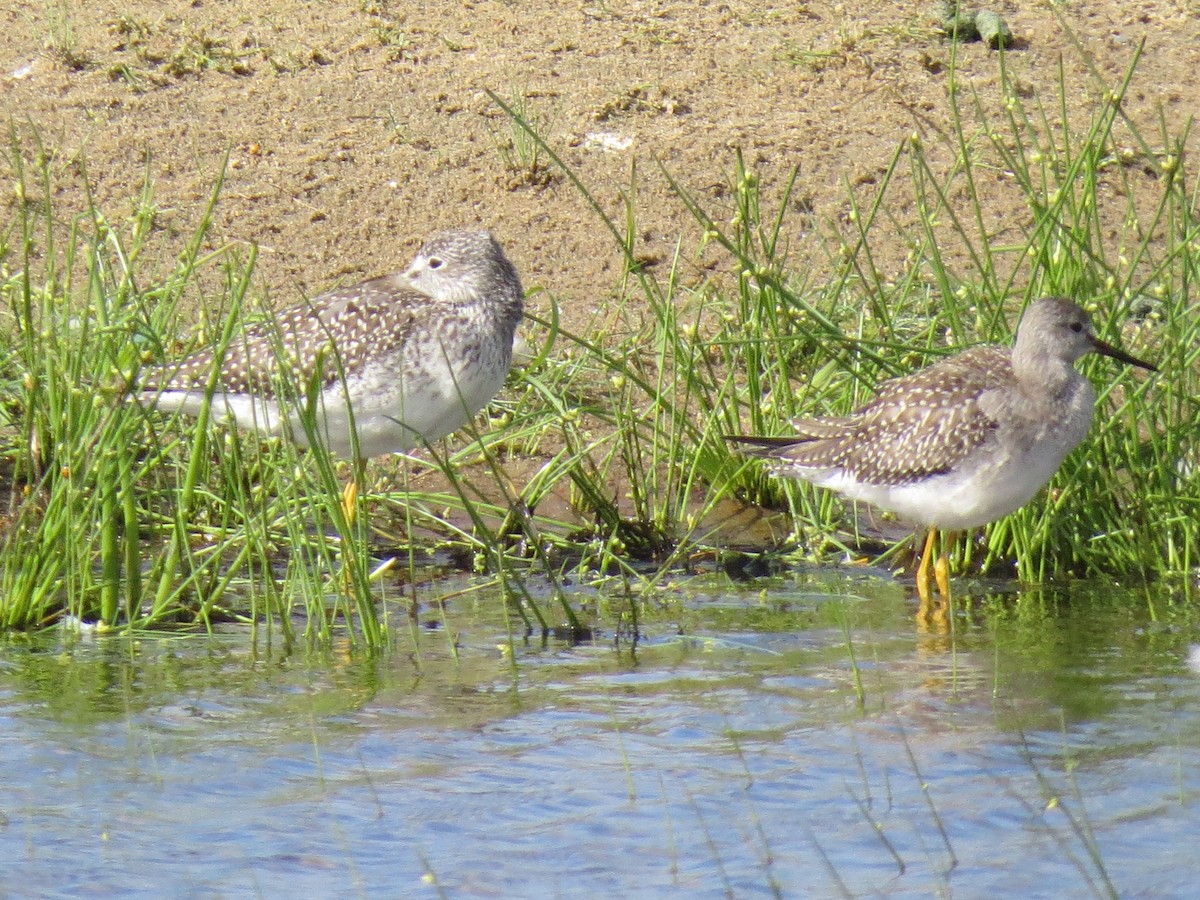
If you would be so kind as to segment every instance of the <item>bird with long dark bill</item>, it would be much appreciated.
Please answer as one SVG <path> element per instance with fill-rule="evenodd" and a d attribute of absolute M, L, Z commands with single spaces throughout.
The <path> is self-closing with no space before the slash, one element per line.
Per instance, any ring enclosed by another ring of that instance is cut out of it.
<path fill-rule="evenodd" d="M 873 400 L 846 416 L 813 418 L 797 421 L 795 434 L 780 437 L 728 436 L 745 453 L 767 459 L 775 473 L 798 478 L 886 510 L 929 529 L 915 578 L 923 609 L 930 601 L 929 570 L 935 533 L 939 529 L 953 532 L 982 526 L 1021 508 L 1052 477 L 1068 454 L 1084 439 L 1091 425 L 1096 398 L 1092 384 L 1073 365 L 1091 351 L 1154 372 L 1157 368 L 1097 338 L 1088 314 L 1069 298 L 1051 297 L 1031 303 L 1020 322 L 1014 346 L 981 346 L 968 349 L 915 373 L 881 383 Z M 942 596 L 949 597 L 947 542 L 933 572 Z"/>

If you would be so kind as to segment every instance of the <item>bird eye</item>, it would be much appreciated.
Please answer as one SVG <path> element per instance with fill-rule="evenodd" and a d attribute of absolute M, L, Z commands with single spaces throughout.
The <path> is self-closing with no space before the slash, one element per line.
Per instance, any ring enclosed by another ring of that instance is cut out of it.
<path fill-rule="evenodd" d="M 1083 323 L 1076 321 L 1075 322 L 1071 322 L 1069 326 L 1070 330 L 1076 333 L 1079 333 L 1083 331 Z"/>
<path fill-rule="evenodd" d="M 428 262 L 428 267 L 433 270 L 439 269 L 443 266 L 444 262 L 440 257 L 431 257 Z"/>

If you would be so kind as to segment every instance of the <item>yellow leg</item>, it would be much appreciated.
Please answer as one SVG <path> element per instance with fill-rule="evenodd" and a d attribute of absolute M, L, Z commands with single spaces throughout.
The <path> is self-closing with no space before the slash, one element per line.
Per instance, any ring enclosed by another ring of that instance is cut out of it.
<path fill-rule="evenodd" d="M 934 576 L 938 589 L 939 596 L 944 599 L 949 598 L 949 563 L 948 556 L 943 552 L 938 558 L 934 565 Z"/>
<path fill-rule="evenodd" d="M 949 547 L 953 546 L 957 536 L 956 532 L 947 532 L 942 535 L 941 551 L 934 569 L 934 573 L 940 594 L 946 599 L 950 598 L 949 575 Z"/>
<path fill-rule="evenodd" d="M 916 616 L 918 630 L 923 633 L 947 634 L 949 630 L 950 591 L 949 580 L 949 559 L 948 548 L 953 545 L 956 533 L 950 532 L 941 534 L 940 552 L 933 566 L 933 574 L 938 590 L 937 600 L 933 600 L 928 578 L 930 563 L 933 557 L 934 530 L 930 529 L 918 573 L 918 592 L 920 596 L 920 602 Z"/>
<path fill-rule="evenodd" d="M 358 492 L 357 473 L 346 485 L 343 491 L 342 498 L 343 510 L 348 524 L 353 524 L 356 516 L 356 503 Z"/>
<path fill-rule="evenodd" d="M 927 534 L 923 551 L 921 555 L 916 574 L 916 587 L 920 602 L 918 615 L 922 615 L 928 609 L 931 597 L 929 581 L 929 567 L 936 531 L 931 527 Z"/>

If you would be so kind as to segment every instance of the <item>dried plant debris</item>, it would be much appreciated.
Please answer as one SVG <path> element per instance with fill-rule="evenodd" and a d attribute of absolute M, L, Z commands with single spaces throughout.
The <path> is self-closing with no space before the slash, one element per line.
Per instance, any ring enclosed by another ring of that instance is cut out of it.
<path fill-rule="evenodd" d="M 1011 45 L 1013 40 L 1012 31 L 1002 16 L 993 10 L 979 10 L 967 8 L 957 0 L 940 0 L 936 5 L 936 13 L 939 25 L 952 40 L 967 41 L 980 40 L 995 49 Z"/>

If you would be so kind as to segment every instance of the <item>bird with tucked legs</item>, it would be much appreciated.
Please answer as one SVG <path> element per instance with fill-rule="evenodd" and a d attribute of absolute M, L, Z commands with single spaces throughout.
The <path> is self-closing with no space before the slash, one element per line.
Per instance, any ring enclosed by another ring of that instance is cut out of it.
<path fill-rule="evenodd" d="M 211 388 L 211 408 L 245 430 L 286 437 L 305 447 L 317 439 L 334 455 L 359 461 L 386 453 L 402 452 L 434 442 L 469 422 L 497 393 L 510 370 L 515 331 L 523 315 L 523 291 L 517 272 L 494 237 L 487 231 L 448 231 L 430 238 L 406 270 L 331 291 L 277 313 L 272 320 L 246 327 L 219 354 L 216 348 L 201 349 L 179 361 L 141 371 L 137 398 L 161 411 L 198 415 Z M 344 497 L 349 505 L 356 487 L 352 481 Z"/>

